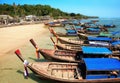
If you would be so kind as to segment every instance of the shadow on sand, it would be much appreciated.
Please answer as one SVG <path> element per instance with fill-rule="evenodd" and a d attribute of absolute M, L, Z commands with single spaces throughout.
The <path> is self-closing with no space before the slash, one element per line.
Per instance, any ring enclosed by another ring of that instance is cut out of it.
<path fill-rule="evenodd" d="M 36 62 L 47 62 L 47 60 L 43 59 L 38 59 L 30 57 L 27 57 L 30 59 Z"/>
<path fill-rule="evenodd" d="M 28 80 L 27 79 L 31 79 L 35 81 L 37 82 L 35 83 L 59 83 L 54 81 L 49 80 L 41 79 L 38 75 L 33 73 L 29 73 L 29 74 L 28 78 L 27 78 L 24 76 L 24 72 L 20 70 L 17 70 L 16 72 L 23 75 L 24 79 Z M 36 62 L 47 62 L 47 60 L 43 59 L 37 59 L 30 57 L 28 58 Z"/>
<path fill-rule="evenodd" d="M 49 79 L 49 81 L 44 79 L 40 79 L 38 75 L 37 77 L 37 75 L 33 73 L 29 73 L 29 74 L 28 78 L 25 77 L 23 73 L 23 71 L 19 70 L 16 71 L 16 72 L 23 75 L 24 79 L 27 79 L 25 80 L 30 79 L 31 79 L 35 81 L 37 83 L 49 83 L 47 82 L 52 83 L 56 83 L 54 81 L 50 81 Z"/>

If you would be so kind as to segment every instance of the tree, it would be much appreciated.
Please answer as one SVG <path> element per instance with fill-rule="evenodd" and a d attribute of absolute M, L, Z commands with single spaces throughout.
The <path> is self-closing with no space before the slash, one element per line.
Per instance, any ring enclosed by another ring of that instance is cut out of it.
<path fill-rule="evenodd" d="M 5 4 L 0 4 L 0 14 L 5 14 L 10 15 L 14 17 L 23 17 L 27 15 L 31 15 L 42 16 L 48 15 L 53 17 L 56 18 L 62 17 L 67 18 L 73 17 L 74 18 L 87 18 L 92 16 L 88 16 L 82 15 L 78 13 L 79 14 L 71 13 L 64 12 L 59 9 L 52 8 L 51 6 L 47 5 L 39 5 L 41 4 L 34 5 L 30 5 L 26 4 L 22 5 L 18 4 L 17 6 L 14 2 L 13 5 Z M 93 15 L 92 17 L 94 17 Z"/>

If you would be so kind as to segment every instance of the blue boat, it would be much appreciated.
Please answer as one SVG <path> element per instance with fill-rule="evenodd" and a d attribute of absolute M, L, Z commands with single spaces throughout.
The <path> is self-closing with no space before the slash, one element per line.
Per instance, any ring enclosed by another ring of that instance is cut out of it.
<path fill-rule="evenodd" d="M 26 74 L 24 75 L 28 76 L 29 72 L 28 74 L 27 70 L 28 72 L 27 68 L 28 68 L 36 74 L 42 79 L 51 80 L 55 82 L 62 83 L 114 83 L 112 82 L 117 83 L 119 83 L 120 81 L 120 60 L 111 58 L 83 58 L 83 62 L 75 63 L 52 62 L 34 62 L 30 63 L 22 57 L 21 52 L 20 54 L 18 50 L 16 51 L 15 52 L 15 53 L 20 59 L 24 64 Z"/>
<path fill-rule="evenodd" d="M 85 34 L 81 33 L 78 34 L 79 39 L 82 39 L 90 41 L 99 41 L 112 42 L 119 40 L 120 39 L 116 37 L 112 37 L 102 36 L 89 36 Z M 116 33 L 117 33 L 117 32 L 116 31 Z"/>
<path fill-rule="evenodd" d="M 77 32 L 74 30 L 66 30 L 66 33 L 59 32 L 55 32 L 52 28 L 48 28 L 51 33 L 55 36 L 57 35 L 63 37 L 68 36 L 72 36 L 76 37 L 77 36 Z"/>
<path fill-rule="evenodd" d="M 88 75 L 87 73 L 86 78 L 86 79 L 90 79 L 88 80 L 95 79 L 103 79 L 107 78 L 105 79 L 112 78 L 120 78 L 120 61 L 118 59 L 110 58 L 84 58 L 84 59 L 86 66 Z"/>

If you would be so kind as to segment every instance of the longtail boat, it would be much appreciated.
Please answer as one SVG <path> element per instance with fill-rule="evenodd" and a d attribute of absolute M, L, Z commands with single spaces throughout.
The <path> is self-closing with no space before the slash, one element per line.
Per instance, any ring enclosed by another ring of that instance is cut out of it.
<path fill-rule="evenodd" d="M 28 70 L 26 69 L 28 68 L 39 77 L 42 79 L 51 80 L 56 82 L 65 83 L 119 83 L 120 81 L 120 61 L 116 59 L 108 58 L 94 58 L 96 59 L 91 58 L 87 58 L 83 59 L 83 62 L 75 63 L 69 63 L 53 62 L 34 62 L 30 63 L 22 57 L 21 52 L 20 54 L 19 50 L 16 50 L 15 53 L 24 64 L 25 66 L 25 70 Z M 27 72 L 27 74 L 29 74 L 28 71 Z"/>
<path fill-rule="evenodd" d="M 51 34 L 52 33 L 55 37 L 55 33 L 56 34 L 62 37 L 63 37 L 67 36 L 65 37 L 69 36 L 73 36 L 76 37 L 77 36 L 77 32 L 74 30 L 67 30 L 67 32 L 65 33 L 59 32 L 55 32 L 52 28 L 48 28 Z"/>
<path fill-rule="evenodd" d="M 55 32 L 52 28 L 48 28 L 51 33 L 55 36 L 55 34 L 56 34 L 61 37 L 67 37 L 69 36 L 72 37 L 70 36 L 75 37 L 79 34 L 77 33 L 87 33 L 91 35 L 99 35 L 100 32 L 91 32 L 83 30 L 70 29 L 68 29 L 67 28 L 66 33 L 59 32 Z"/>
<path fill-rule="evenodd" d="M 103 33 L 108 32 L 108 30 L 104 28 L 100 27 L 92 27 L 90 28 L 84 28 L 80 30 L 77 30 L 78 33 L 84 33 L 88 35 L 98 35 L 102 32 L 105 32 Z"/>
<path fill-rule="evenodd" d="M 95 46 L 98 47 L 96 46 L 101 47 L 106 47 L 110 49 L 110 50 L 114 50 L 115 51 L 120 49 L 120 40 L 111 42 L 101 41 L 92 41 L 77 39 L 72 39 L 60 37 L 56 35 L 56 42 L 54 41 L 52 37 L 50 37 L 55 46 L 59 48 L 59 49 L 70 50 L 78 50 L 76 51 L 81 50 L 81 46 Z"/>
<path fill-rule="evenodd" d="M 77 39 L 79 38 L 74 39 L 70 39 L 65 37 L 59 37 L 53 30 L 54 34 L 55 38 L 56 36 L 57 42 L 60 41 L 61 43 L 70 44 L 80 45 L 84 43 L 85 41 L 83 40 Z M 86 40 L 86 44 L 88 44 L 88 41 L 87 42 Z M 52 29 L 51 28 L 51 30 L 52 30 Z"/>
<path fill-rule="evenodd" d="M 115 28 L 117 26 L 113 24 L 104 24 L 103 26 L 107 28 Z"/>
<path fill-rule="evenodd" d="M 100 35 L 96 36 L 91 36 L 87 34 L 83 33 L 78 33 L 78 36 L 80 39 L 89 40 L 92 38 L 92 39 L 96 38 L 97 39 L 97 38 L 102 40 L 98 40 L 99 41 L 112 41 L 119 40 L 119 37 L 114 37 L 114 35 L 120 32 L 120 31 L 116 31 L 114 32 L 110 33 L 112 34 L 109 33 L 101 32 Z"/>
<path fill-rule="evenodd" d="M 64 30 L 78 30 L 76 31 L 81 30 L 84 28 L 79 25 L 71 25 L 67 24 L 64 28 L 66 29 Z"/>
<path fill-rule="evenodd" d="M 40 53 L 45 59 L 52 61 L 67 62 L 81 62 L 82 58 L 93 57 L 91 58 L 95 57 L 93 58 L 100 57 L 112 57 L 110 58 L 114 57 L 115 59 L 115 57 L 119 59 L 118 55 L 119 56 L 120 55 L 114 54 L 113 56 L 112 51 L 108 50 L 110 49 L 104 48 L 100 48 L 96 47 L 98 48 L 94 47 L 84 47 L 80 48 L 83 50 L 78 52 L 76 51 L 71 51 L 65 50 L 51 49 L 43 49 L 38 47 L 38 46 L 33 39 L 30 39 L 30 41 L 35 48 L 37 53 L 38 54 Z M 36 57 L 39 59 L 40 58 L 40 55 L 38 55 L 39 57 Z"/>
<path fill-rule="evenodd" d="M 60 37 L 56 34 L 55 33 L 56 40 L 58 44 L 58 41 L 63 44 L 71 44 L 84 46 L 88 45 L 101 46 L 109 47 L 112 46 L 109 42 L 99 41 L 92 41 L 84 40 L 76 38 L 72 39 L 64 37 Z"/>
<path fill-rule="evenodd" d="M 79 60 L 76 60 L 76 53 L 78 52 L 74 51 L 69 51 L 63 50 L 49 49 L 42 49 L 38 47 L 38 46 L 33 39 L 30 39 L 30 41 L 35 48 L 36 50 L 38 60 L 40 57 L 39 53 L 41 53 L 41 56 L 42 54 L 44 58 L 48 60 L 49 60 L 53 61 L 51 60 L 55 61 L 66 62 L 80 62 L 80 58 Z"/>
<path fill-rule="evenodd" d="M 79 39 L 78 38 L 74 39 L 64 38 L 66 37 L 60 37 L 53 31 L 55 36 L 57 40 L 57 43 L 59 40 L 59 42 L 64 44 L 68 44 L 81 45 L 86 45 L 84 46 L 89 45 L 102 46 L 110 47 L 110 43 L 101 41 L 89 41 L 86 39 L 87 40 L 83 40 L 83 38 Z M 84 35 L 84 34 L 83 33 L 83 35 Z"/>
<path fill-rule="evenodd" d="M 81 33 L 78 34 L 80 40 L 81 39 L 88 41 L 97 41 L 104 42 L 108 42 L 110 47 L 112 47 L 120 49 L 120 38 L 118 37 L 112 37 L 98 36 L 89 36 L 85 34 Z"/>
<path fill-rule="evenodd" d="M 75 46 L 73 47 L 82 46 L 93 46 L 106 47 L 112 50 L 119 50 L 120 48 L 120 40 L 112 41 L 113 42 L 101 41 L 97 41 L 96 39 L 96 42 L 94 38 L 94 41 L 90 40 L 85 40 L 79 39 L 75 38 L 77 39 L 72 39 L 64 37 L 60 37 L 56 35 L 56 37 L 55 35 L 57 43 L 60 42 L 62 44 L 66 44 L 68 46 Z M 101 40 L 103 39 L 98 38 Z M 71 44 L 73 45 L 70 45 Z"/>

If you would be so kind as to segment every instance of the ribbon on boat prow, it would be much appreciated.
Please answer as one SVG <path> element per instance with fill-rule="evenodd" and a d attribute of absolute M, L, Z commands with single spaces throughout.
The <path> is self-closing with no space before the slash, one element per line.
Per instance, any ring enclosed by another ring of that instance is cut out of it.
<path fill-rule="evenodd" d="M 24 65 L 24 76 L 27 77 L 28 77 L 28 73 L 27 66 L 29 63 L 28 61 L 23 59 L 22 56 L 22 55 L 19 49 L 18 48 L 15 52 L 15 53 L 23 63 Z"/>
<path fill-rule="evenodd" d="M 15 54 L 19 55 L 20 57 L 21 55 L 20 50 L 18 48 L 15 52 Z"/>
<path fill-rule="evenodd" d="M 28 77 L 29 74 L 28 73 L 27 65 L 30 63 L 26 60 L 25 59 L 23 65 L 24 63 L 24 76 L 27 77 Z"/>
<path fill-rule="evenodd" d="M 39 50 L 40 50 L 38 46 L 33 39 L 30 39 L 30 41 L 35 48 L 36 50 L 36 55 L 37 59 L 41 59 L 40 58 Z"/>
<path fill-rule="evenodd" d="M 36 55 L 37 59 L 40 59 L 40 56 L 39 51 L 40 50 L 36 49 Z"/>

